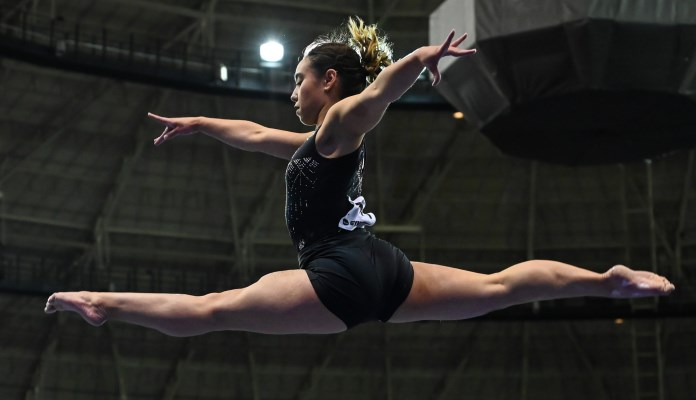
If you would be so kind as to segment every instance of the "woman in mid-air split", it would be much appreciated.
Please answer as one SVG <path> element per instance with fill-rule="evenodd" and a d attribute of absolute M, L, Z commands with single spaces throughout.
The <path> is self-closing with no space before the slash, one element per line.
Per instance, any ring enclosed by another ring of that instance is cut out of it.
<path fill-rule="evenodd" d="M 109 320 L 122 321 L 155 329 L 172 336 L 192 336 L 214 331 L 235 330 L 277 334 L 327 334 L 341 332 L 361 323 L 377 320 L 396 323 L 426 320 L 458 320 L 470 318 L 513 305 L 540 300 L 585 296 L 624 298 L 666 295 L 675 289 L 667 279 L 653 273 L 616 266 L 601 274 L 555 261 L 529 260 L 492 274 L 479 274 L 456 268 L 411 261 L 395 246 L 376 237 L 364 228 L 375 223 L 375 215 L 364 211 L 366 203 L 361 194 L 365 149 L 364 138 L 380 121 L 389 105 L 401 97 L 414 83 L 425 67 L 433 74 L 435 86 L 439 81 L 438 61 L 443 57 L 467 57 L 476 51 L 458 48 L 467 35 L 455 39 L 453 30 L 442 45 L 421 47 L 393 64 L 389 45 L 377 32 L 376 26 L 365 26 L 360 19 L 350 19 L 347 24 L 329 35 L 320 37 L 306 48 L 294 74 L 295 87 L 290 98 L 301 123 L 315 128 L 311 133 L 296 133 L 268 128 L 245 120 L 226 120 L 201 117 L 167 118 L 150 114 L 152 118 L 165 126 L 164 132 L 153 141 L 156 146 L 176 137 L 201 132 L 237 149 L 260 152 L 289 160 L 286 172 L 286 222 L 293 243 L 299 255 L 300 268 L 270 273 L 248 287 L 200 296 L 155 293 L 81 292 L 54 293 L 47 301 L 45 312 L 76 311 L 90 324 L 98 326 Z"/>

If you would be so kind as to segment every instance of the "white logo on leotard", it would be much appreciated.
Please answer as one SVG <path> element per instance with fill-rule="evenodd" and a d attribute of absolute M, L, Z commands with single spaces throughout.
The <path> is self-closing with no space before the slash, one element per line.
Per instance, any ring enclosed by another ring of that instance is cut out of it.
<path fill-rule="evenodd" d="M 350 231 L 352 231 L 357 228 L 361 228 L 367 226 L 373 226 L 377 220 L 373 213 L 363 213 L 366 203 L 364 197 L 360 196 L 353 200 L 348 195 L 348 200 L 354 207 L 343 217 L 340 220 L 338 224 L 339 228 Z"/>

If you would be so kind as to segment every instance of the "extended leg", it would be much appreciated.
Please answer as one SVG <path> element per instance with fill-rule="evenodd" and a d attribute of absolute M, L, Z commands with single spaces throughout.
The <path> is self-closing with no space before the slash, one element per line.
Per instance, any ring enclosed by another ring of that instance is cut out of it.
<path fill-rule="evenodd" d="M 285 334 L 296 333 L 334 333 L 346 330 L 344 323 L 325 308 L 317 297 L 304 269 L 268 274 L 249 287 L 201 296 L 194 296 L 178 294 L 77 292 L 57 293 L 50 297 L 46 306 L 46 313 L 58 311 L 75 311 L 91 324 L 98 326 L 109 320 L 116 320 L 152 328 L 173 336 L 189 336 L 223 330 L 240 330 L 265 333 Z"/>
<path fill-rule="evenodd" d="M 391 318 L 389 322 L 404 322 L 422 320 L 454 320 L 470 318 L 513 305 L 542 300 L 587 296 L 626 298 L 648 296 L 665 295 L 674 290 L 674 286 L 661 276 L 646 271 L 635 271 L 623 266 L 616 266 L 606 272 L 601 274 L 559 262 L 544 260 L 532 260 L 515 265 L 495 274 L 486 275 L 438 265 L 413 262 L 415 275 L 413 287 L 407 299 Z"/>

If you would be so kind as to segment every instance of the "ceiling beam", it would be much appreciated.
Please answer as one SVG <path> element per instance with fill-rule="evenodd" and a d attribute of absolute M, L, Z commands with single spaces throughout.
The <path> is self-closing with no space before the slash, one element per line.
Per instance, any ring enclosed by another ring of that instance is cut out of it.
<path fill-rule="evenodd" d="M 161 91 L 154 88 L 151 93 L 135 108 L 133 114 L 126 122 L 125 132 L 134 132 L 135 147 L 132 154 L 124 159 L 120 170 L 111 188 L 105 197 L 99 212 L 93 219 L 94 223 L 92 230 L 95 242 L 94 247 L 96 261 L 98 266 L 102 267 L 109 262 L 109 239 L 108 228 L 123 191 L 132 177 L 133 171 L 143 153 L 146 143 L 150 143 L 151 136 L 144 129 L 146 119 L 142 114 L 144 109 L 159 109 L 169 96 L 170 90 Z"/>
<path fill-rule="evenodd" d="M 253 348 L 252 338 L 252 334 L 248 332 L 243 333 L 245 341 L 247 353 L 247 360 L 252 396 L 252 400 L 260 400 L 260 393 L 258 383 L 259 380 L 257 364 L 255 354 Z"/>
<path fill-rule="evenodd" d="M 312 32 L 317 31 L 324 31 L 333 28 L 333 26 L 316 21 L 312 24 L 299 21 L 285 20 L 263 17 L 256 17 L 250 18 L 249 16 L 228 14 L 220 12 L 213 13 L 213 21 L 223 23 L 231 23 L 237 26 L 255 26 L 282 27 L 293 30 L 308 31 Z M 159 13 L 175 15 L 192 18 L 198 20 L 207 17 L 207 11 L 201 10 L 196 10 L 185 7 L 159 2 L 144 0 L 102 0 L 106 2 L 114 2 L 123 5 L 133 6 L 158 12 Z"/>
<path fill-rule="evenodd" d="M 587 352 L 579 342 L 578 335 L 569 322 L 564 323 L 565 332 L 568 337 L 569 338 L 573 348 L 580 358 L 587 371 L 592 378 L 592 380 L 598 391 L 600 396 L 598 400 L 610 400 L 606 383 L 597 371 L 597 365 L 591 361 Z"/>
<path fill-rule="evenodd" d="M 127 387 L 125 380 L 125 375 L 122 361 L 113 327 L 108 324 L 104 328 L 108 336 L 113 364 L 117 382 L 118 384 L 118 392 L 120 400 L 128 400 Z"/>
<path fill-rule="evenodd" d="M 173 400 L 176 396 L 183 372 L 183 370 L 188 362 L 192 360 L 196 353 L 189 338 L 186 338 L 178 355 L 176 356 L 165 381 L 165 386 L 161 395 L 162 400 Z"/>
<path fill-rule="evenodd" d="M 456 365 L 453 369 L 449 370 L 441 380 L 433 395 L 430 396 L 431 399 L 441 400 L 447 397 L 447 395 L 452 389 L 454 384 L 460 381 L 465 374 L 464 373 L 469 364 L 471 352 L 475 347 L 473 343 L 476 336 L 475 335 L 478 331 L 479 324 L 475 322 L 470 325 L 469 330 L 465 336 L 460 341 L 458 353 L 458 361 Z"/>
<path fill-rule="evenodd" d="M 96 78 L 86 83 L 79 92 L 83 95 L 72 97 L 65 107 L 56 107 L 55 111 L 42 119 L 36 132 L 33 136 L 40 144 L 32 150 L 16 163 L 6 168 L 0 176 L 0 186 L 11 177 L 30 160 L 35 157 L 43 151 L 48 149 L 65 133 L 70 131 L 80 120 L 79 115 L 85 113 L 92 106 L 97 103 L 99 99 L 108 93 L 113 86 L 113 81 Z M 16 143 L 15 149 L 27 141 L 26 137 Z M 10 149 L 6 154 L 12 153 L 14 149 Z M 60 126 L 57 130 L 54 126 Z"/>
<path fill-rule="evenodd" d="M 391 15 L 393 11 L 397 6 L 400 2 L 402 0 L 391 0 L 387 6 L 385 8 L 378 22 L 378 25 L 384 25 Z"/>
<path fill-rule="evenodd" d="M 105 232 L 114 233 L 180 239 L 207 241 L 222 243 L 229 243 L 228 239 L 215 234 L 211 235 L 173 231 L 161 229 L 151 229 L 124 227 L 109 227 Z M 622 241 L 601 241 L 576 240 L 566 243 L 538 244 L 534 247 L 538 251 L 578 250 L 590 250 L 594 251 L 607 250 L 620 250 L 625 247 Z M 457 250 L 468 251 L 518 251 L 525 252 L 527 247 L 515 247 L 505 243 L 460 243 L 450 244 L 433 239 L 428 245 L 428 250 L 441 251 Z M 8 221 L 22 222 L 60 228 L 76 229 L 89 232 L 91 226 L 73 222 L 6 213 L 0 213 L 0 219 Z M 279 230 L 277 236 L 271 237 L 258 237 L 253 240 L 253 245 L 272 246 L 288 246 L 290 242 L 287 236 Z M 387 225 L 374 230 L 378 233 L 417 233 L 423 229 L 420 225 Z M 56 240 L 52 243 L 58 245 L 63 242 L 68 247 L 79 247 L 90 246 L 87 242 L 75 242 Z M 681 245 L 685 247 L 696 246 L 696 237 L 683 239 Z M 20 236 L 25 239 L 30 236 Z"/>
<path fill-rule="evenodd" d="M 331 362 L 342 339 L 348 335 L 332 335 L 327 338 L 325 342 L 324 347 L 321 353 L 323 356 L 320 362 L 310 367 L 309 371 L 300 385 L 294 400 L 304 400 L 313 397 L 313 393 L 322 373 L 325 371 Z"/>
<path fill-rule="evenodd" d="M 229 219 L 230 225 L 232 232 L 232 238 L 237 260 L 241 261 L 244 257 L 243 253 L 242 236 L 240 232 L 239 209 L 237 201 L 237 194 L 234 189 L 233 180 L 232 163 L 229 154 L 230 150 L 229 146 L 220 146 L 223 159 L 223 172 L 228 203 Z M 213 100 L 213 108 L 216 115 L 221 115 L 222 107 L 219 96 L 215 96 Z"/>
<path fill-rule="evenodd" d="M 242 225 L 247 228 L 241 233 L 242 253 L 243 257 L 239 266 L 242 278 L 246 281 L 254 276 L 254 266 L 256 257 L 254 249 L 254 244 L 258 230 L 268 221 L 276 198 L 275 193 L 281 185 L 283 181 L 284 172 L 276 171 L 278 172 L 272 172 L 269 178 L 262 187 L 262 192 L 254 203 L 253 209 L 248 213 L 248 217 Z"/>
<path fill-rule="evenodd" d="M 41 348 L 32 366 L 28 386 L 24 398 L 26 400 L 36 400 L 48 397 L 41 393 L 41 385 L 47 369 L 48 360 L 53 356 L 58 343 L 60 320 L 57 315 L 56 318 L 53 318 L 49 328 L 45 330 Z"/>
<path fill-rule="evenodd" d="M 467 151 L 474 138 L 478 131 L 467 126 L 463 126 L 457 123 L 453 128 L 439 155 L 435 159 L 432 164 L 423 175 L 420 182 L 414 188 L 408 196 L 407 202 L 399 216 L 398 220 L 413 223 L 419 221 L 424 210 L 426 209 L 432 195 L 441 185 L 444 181 L 446 176 L 454 165 L 456 158 L 461 155 L 462 150 Z"/>
<path fill-rule="evenodd" d="M 683 248 L 685 231 L 686 219 L 689 201 L 689 195 L 694 185 L 693 178 L 693 174 L 696 155 L 696 150 L 692 149 L 689 153 L 684 179 L 677 223 L 677 227 L 674 236 L 675 239 L 673 265 L 673 271 L 672 271 L 676 278 L 681 278 L 684 276 L 683 261 Z"/>

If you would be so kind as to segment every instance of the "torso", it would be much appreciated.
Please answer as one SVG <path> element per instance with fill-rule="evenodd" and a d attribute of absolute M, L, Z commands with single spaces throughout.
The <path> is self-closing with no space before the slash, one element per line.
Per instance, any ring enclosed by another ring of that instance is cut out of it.
<path fill-rule="evenodd" d="M 286 223 L 291 237 L 297 251 L 301 251 L 304 247 L 340 231 L 339 220 L 354 207 L 348 200 L 360 197 L 361 191 L 365 152 L 365 146 L 362 142 L 358 148 L 347 154 L 331 158 L 324 157 L 317 151 L 316 132 L 300 146 L 292 157 L 286 170 Z"/>

